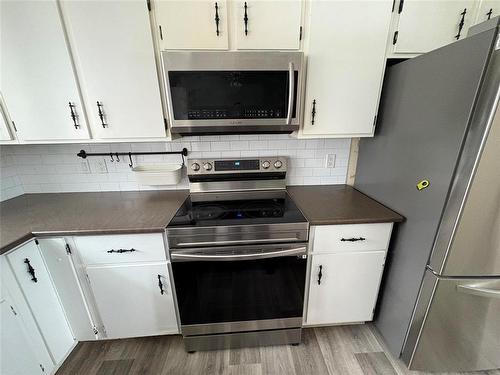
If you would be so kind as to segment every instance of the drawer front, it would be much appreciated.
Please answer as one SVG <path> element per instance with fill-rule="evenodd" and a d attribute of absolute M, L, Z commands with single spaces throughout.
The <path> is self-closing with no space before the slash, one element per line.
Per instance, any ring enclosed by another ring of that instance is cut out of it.
<path fill-rule="evenodd" d="M 386 250 L 388 246 L 392 229 L 392 223 L 379 223 L 375 224 L 360 224 L 338 225 L 314 226 L 314 238 L 312 250 L 315 253 L 333 253 L 357 251 L 367 251 Z"/>
<path fill-rule="evenodd" d="M 82 260 L 85 265 L 96 264 L 108 264 L 151 261 L 166 261 L 166 253 L 162 234 L 157 233 L 151 234 L 140 234 L 100 236 L 82 236 L 74 237 L 75 244 Z"/>

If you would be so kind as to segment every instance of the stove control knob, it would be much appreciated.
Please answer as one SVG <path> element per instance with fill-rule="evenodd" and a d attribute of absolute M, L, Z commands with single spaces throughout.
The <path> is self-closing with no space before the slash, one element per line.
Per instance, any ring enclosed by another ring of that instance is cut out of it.
<path fill-rule="evenodd" d="M 213 170 L 212 169 L 212 164 L 208 162 L 207 162 L 203 164 L 203 168 L 207 171 Z"/>
<path fill-rule="evenodd" d="M 268 169 L 269 168 L 271 164 L 270 162 L 266 160 L 266 162 L 265 160 L 262 164 L 262 166 L 264 169 Z"/>
<path fill-rule="evenodd" d="M 200 170 L 200 165 L 198 163 L 194 163 L 191 165 L 191 169 L 194 171 L 196 171 Z"/>
<path fill-rule="evenodd" d="M 283 163 L 279 160 L 277 160 L 276 162 L 275 160 L 274 166 L 277 170 L 278 169 L 282 167 Z"/>

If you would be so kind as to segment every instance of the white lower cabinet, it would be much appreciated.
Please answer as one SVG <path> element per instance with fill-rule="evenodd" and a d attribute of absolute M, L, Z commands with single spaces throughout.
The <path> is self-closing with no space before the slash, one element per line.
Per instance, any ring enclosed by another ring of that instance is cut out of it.
<path fill-rule="evenodd" d="M 304 322 L 304 326 L 339 324 L 372 321 L 383 271 L 392 228 L 392 223 L 384 224 L 370 224 L 311 226 L 311 233 L 308 289 Z"/>
<path fill-rule="evenodd" d="M 51 374 L 54 368 L 54 364 L 31 313 L 23 297 L 22 293 L 8 264 L 5 257 L 0 257 L 0 273 L 1 277 L 0 300 L 0 325 L 1 329 L 0 340 L 0 374 L 11 375 Z"/>
<path fill-rule="evenodd" d="M 15 250 L 7 255 L 10 266 L 29 306 L 35 320 L 47 345 L 49 351 L 55 363 L 60 363 L 72 349 L 75 343 L 75 340 L 67 321 L 66 316 L 54 287 L 51 279 L 36 243 L 31 241 Z"/>
<path fill-rule="evenodd" d="M 51 276 L 65 312 L 70 326 L 76 340 L 81 341 L 93 340 L 97 338 L 95 331 L 97 326 L 94 322 L 89 304 L 86 299 L 83 289 L 79 280 L 77 270 L 74 263 L 71 247 L 67 244 L 64 238 L 45 238 L 38 240 L 42 255 Z"/>
<path fill-rule="evenodd" d="M 380 281 L 385 261 L 385 251 L 370 252 L 329 254 L 312 255 L 312 261 L 308 308 L 306 321 L 308 325 L 333 324 L 370 321 L 372 319 Z"/>
<path fill-rule="evenodd" d="M 107 338 L 117 338 L 178 333 L 178 329 L 168 268 L 166 261 L 156 263 L 145 263 L 96 266 L 88 266 L 86 270 L 99 314 L 105 329 Z"/>

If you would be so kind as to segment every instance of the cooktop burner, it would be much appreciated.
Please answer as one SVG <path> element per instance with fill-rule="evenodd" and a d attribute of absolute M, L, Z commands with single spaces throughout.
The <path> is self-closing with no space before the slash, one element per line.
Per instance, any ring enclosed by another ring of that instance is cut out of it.
<path fill-rule="evenodd" d="M 287 223 L 306 222 L 306 220 L 298 208 L 285 191 L 277 192 L 248 192 L 243 194 L 231 193 L 219 193 L 191 194 L 182 205 L 168 226 L 173 227 L 213 226 L 226 225 L 241 225 Z"/>

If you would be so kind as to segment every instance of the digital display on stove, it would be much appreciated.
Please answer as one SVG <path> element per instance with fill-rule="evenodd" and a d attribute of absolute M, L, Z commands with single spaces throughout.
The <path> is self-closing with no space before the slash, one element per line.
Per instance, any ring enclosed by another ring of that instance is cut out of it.
<path fill-rule="evenodd" d="M 223 171 L 244 170 L 260 170 L 260 163 L 258 159 L 252 160 L 232 160 L 214 161 L 215 171 Z"/>

